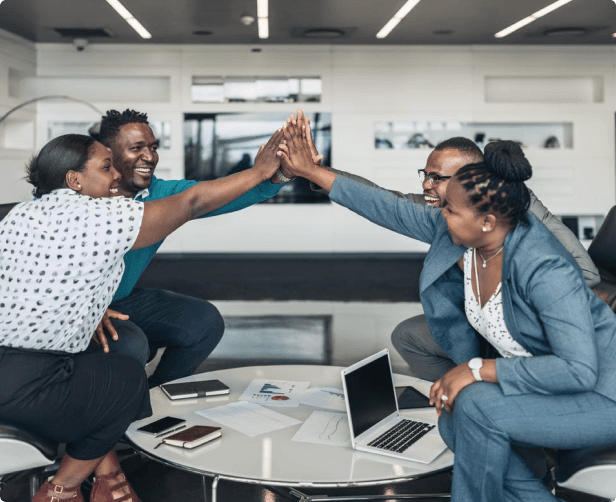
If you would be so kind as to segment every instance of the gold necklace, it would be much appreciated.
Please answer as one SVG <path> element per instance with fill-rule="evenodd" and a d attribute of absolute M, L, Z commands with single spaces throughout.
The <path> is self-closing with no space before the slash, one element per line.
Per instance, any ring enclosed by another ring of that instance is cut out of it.
<path fill-rule="evenodd" d="M 502 252 L 504 248 L 504 244 L 500 249 L 487 259 L 485 259 L 481 253 L 482 252 L 477 251 L 483 262 L 482 267 L 485 269 L 487 265 L 488 262 Z"/>

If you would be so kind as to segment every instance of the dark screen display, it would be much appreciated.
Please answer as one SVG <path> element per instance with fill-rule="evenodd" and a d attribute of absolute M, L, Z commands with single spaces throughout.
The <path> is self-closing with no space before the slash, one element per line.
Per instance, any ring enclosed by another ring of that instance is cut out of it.
<path fill-rule="evenodd" d="M 175 426 L 186 421 L 186 420 L 167 416 L 139 428 L 138 430 L 149 433 L 156 434 L 162 432 Z"/>
<path fill-rule="evenodd" d="M 391 373 L 388 355 L 386 354 L 345 376 L 346 387 L 354 436 L 358 436 L 380 421 L 393 413 L 397 411 L 395 393 Z"/>

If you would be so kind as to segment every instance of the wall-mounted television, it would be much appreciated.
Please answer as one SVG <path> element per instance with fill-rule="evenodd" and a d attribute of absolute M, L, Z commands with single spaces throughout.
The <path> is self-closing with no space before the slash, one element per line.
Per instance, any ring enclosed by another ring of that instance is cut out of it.
<path fill-rule="evenodd" d="M 289 114 L 277 113 L 193 113 L 184 115 L 184 136 L 185 178 L 200 181 L 216 179 L 251 167 L 261 144 L 266 143 L 273 133 L 284 124 Z M 285 185 L 275 197 L 269 199 L 264 203 L 328 203 L 329 199 L 326 194 L 311 190 L 308 182 L 302 178 L 297 178 L 293 181 Z M 331 167 L 331 114 L 318 112 L 305 114 L 310 118 L 316 149 L 325 156 L 322 163 Z"/>

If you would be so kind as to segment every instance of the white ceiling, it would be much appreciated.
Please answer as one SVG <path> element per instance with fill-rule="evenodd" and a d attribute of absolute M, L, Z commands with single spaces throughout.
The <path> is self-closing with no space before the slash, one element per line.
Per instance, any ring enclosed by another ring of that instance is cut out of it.
<path fill-rule="evenodd" d="M 375 35 L 403 4 L 405 0 L 270 0 L 269 39 L 261 41 L 257 35 L 257 23 L 245 27 L 239 20 L 243 14 L 256 15 L 256 0 L 123 0 L 123 4 L 145 27 L 152 35 L 152 39 L 145 41 L 103 0 L 4 0 L 0 5 L 0 28 L 37 42 L 69 42 L 73 38 L 60 36 L 53 28 L 103 28 L 111 34 L 110 38 L 90 37 L 90 43 L 181 43 L 296 44 L 327 43 L 384 45 L 390 44 L 615 44 L 616 22 L 616 0 L 575 0 L 503 39 L 495 39 L 495 33 L 548 5 L 555 0 L 422 0 L 385 40 L 376 39 Z M 302 35 L 307 29 L 332 28 L 344 30 L 344 35 L 334 38 L 308 38 Z M 587 31 L 583 34 L 545 35 L 546 29 L 581 28 Z M 211 35 L 194 35 L 194 31 L 209 31 Z"/>

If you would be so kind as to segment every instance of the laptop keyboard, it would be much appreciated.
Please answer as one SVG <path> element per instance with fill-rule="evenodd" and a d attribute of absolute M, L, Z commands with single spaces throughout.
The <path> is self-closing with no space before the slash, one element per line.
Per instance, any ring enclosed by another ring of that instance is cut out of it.
<path fill-rule="evenodd" d="M 403 452 L 419 439 L 435 428 L 435 425 L 431 425 L 424 422 L 418 422 L 413 420 L 405 419 L 369 443 L 368 446 L 370 446 L 399 453 Z"/>

